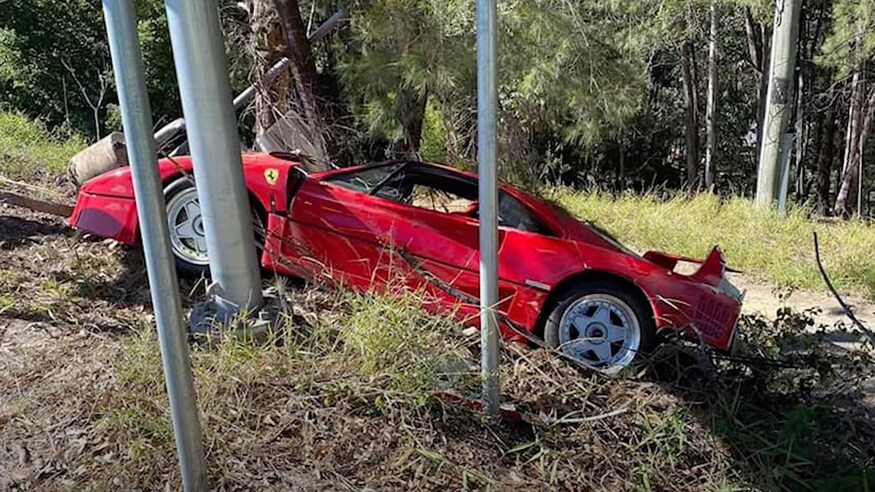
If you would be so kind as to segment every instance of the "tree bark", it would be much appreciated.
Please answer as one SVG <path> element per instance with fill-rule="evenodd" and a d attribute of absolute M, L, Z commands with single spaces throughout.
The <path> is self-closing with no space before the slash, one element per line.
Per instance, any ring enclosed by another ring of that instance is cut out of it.
<path fill-rule="evenodd" d="M 857 199 L 857 184 L 859 164 L 861 157 L 860 150 L 863 125 L 864 100 L 863 61 L 855 66 L 851 84 L 851 95 L 849 104 L 847 129 L 845 136 L 845 145 L 843 163 L 839 179 L 838 191 L 834 211 L 837 216 L 848 217 L 855 212 Z"/>
<path fill-rule="evenodd" d="M 749 54 L 751 63 L 755 70 L 762 73 L 763 62 L 762 58 L 763 52 L 763 45 L 762 32 L 758 23 L 754 21 L 751 11 L 749 7 L 744 7 L 745 25 L 745 30 Z"/>
<path fill-rule="evenodd" d="M 708 92 L 706 106 L 706 148 L 704 181 L 706 189 L 712 189 L 714 185 L 715 163 L 717 148 L 717 129 L 716 120 L 718 85 L 717 72 L 717 50 L 719 19 L 719 11 L 716 1 L 712 0 L 710 7 L 710 29 L 709 52 L 708 83 Z"/>
<path fill-rule="evenodd" d="M 698 112 L 697 84 L 695 63 L 693 46 L 691 41 L 687 41 L 682 46 L 681 53 L 682 77 L 685 107 L 686 146 L 685 150 L 686 162 L 686 187 L 691 190 L 698 187 L 699 157 Z"/>
<path fill-rule="evenodd" d="M 621 140 L 618 145 L 619 161 L 619 187 L 618 191 L 626 191 L 626 176 L 625 153 L 625 143 Z"/>
<path fill-rule="evenodd" d="M 420 90 L 404 87 L 399 89 L 396 99 L 396 117 L 401 124 L 404 132 L 404 152 L 412 156 L 417 155 L 421 146 L 424 117 L 428 100 L 428 94 L 427 90 Z"/>
<path fill-rule="evenodd" d="M 286 42 L 292 75 L 304 118 L 310 134 L 307 136 L 319 155 L 314 156 L 321 167 L 328 168 L 330 165 L 326 142 L 328 138 L 327 128 L 321 115 L 318 87 L 318 74 L 314 58 L 300 10 L 298 0 L 273 0 L 280 18 L 280 23 Z"/>
<path fill-rule="evenodd" d="M 320 122 L 320 115 L 318 103 L 318 75 L 313 54 L 299 8 L 298 0 L 274 0 L 284 35 L 291 64 L 291 70 L 305 117 L 313 124 Z"/>
<path fill-rule="evenodd" d="M 804 108 L 804 85 L 805 81 L 800 69 L 797 79 L 797 85 L 795 123 L 795 161 L 796 167 L 795 192 L 796 202 L 799 203 L 804 200 L 805 186 L 805 162 L 807 141 L 808 135 L 807 136 Z"/>
<path fill-rule="evenodd" d="M 873 121 L 875 118 L 875 87 L 871 87 L 863 107 L 863 121 L 858 144 L 857 181 L 857 197 L 856 210 L 858 214 L 862 216 L 863 212 L 863 199 L 864 201 L 863 191 L 864 167 L 865 145 L 871 130 Z"/>
<path fill-rule="evenodd" d="M 273 83 L 265 87 L 260 82 L 268 70 L 284 56 L 284 37 L 281 29 L 271 0 L 249 0 L 251 35 L 251 45 L 256 58 L 255 69 L 255 85 L 257 89 L 255 98 L 256 118 L 256 134 L 260 136 L 267 129 L 275 123 L 277 119 L 288 111 L 288 103 L 292 93 L 290 73 L 286 71 L 277 77 Z"/>

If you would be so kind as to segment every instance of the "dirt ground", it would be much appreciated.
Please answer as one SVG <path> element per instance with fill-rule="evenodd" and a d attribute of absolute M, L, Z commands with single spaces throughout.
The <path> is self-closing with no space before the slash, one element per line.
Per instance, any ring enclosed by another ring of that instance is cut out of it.
<path fill-rule="evenodd" d="M 768 283 L 749 275 L 735 274 L 730 274 L 730 280 L 746 293 L 743 309 L 744 313 L 762 315 L 768 317 L 774 317 L 777 310 L 783 307 L 790 307 L 797 311 L 811 310 L 816 323 L 829 327 L 840 325 L 848 326 L 852 323 L 831 293 L 830 295 L 825 286 L 823 291 L 817 292 L 802 290 L 783 292 Z M 875 328 L 875 303 L 862 297 L 840 293 L 845 302 L 852 308 L 856 317 L 868 327 Z"/>

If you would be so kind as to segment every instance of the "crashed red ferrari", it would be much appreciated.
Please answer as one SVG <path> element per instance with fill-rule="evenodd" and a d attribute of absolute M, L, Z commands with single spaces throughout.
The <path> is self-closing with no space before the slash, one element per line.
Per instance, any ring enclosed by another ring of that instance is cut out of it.
<path fill-rule="evenodd" d="M 293 155 L 248 154 L 243 156 L 244 175 L 259 233 L 263 269 L 317 281 L 331 279 L 346 287 L 364 290 L 402 287 L 426 292 L 426 309 L 452 314 L 475 326 L 478 312 L 479 278 L 477 176 L 453 168 L 406 160 L 307 174 Z M 681 334 L 725 351 L 732 344 L 743 295 L 725 279 L 724 259 L 716 247 L 704 261 L 655 252 L 636 255 L 590 224 L 577 220 L 547 202 L 508 185 L 499 186 L 499 307 L 502 335 L 509 339 L 538 338 L 587 364 L 609 372 L 619 371 L 653 348 L 664 331 Z M 172 247 L 181 275 L 205 275 L 208 262 L 203 226 L 189 158 L 159 161 Z M 70 223 L 82 231 L 134 245 L 138 243 L 138 223 L 129 168 L 117 168 L 82 184 Z M 679 260 L 702 263 L 696 272 L 688 275 L 674 271 Z"/>

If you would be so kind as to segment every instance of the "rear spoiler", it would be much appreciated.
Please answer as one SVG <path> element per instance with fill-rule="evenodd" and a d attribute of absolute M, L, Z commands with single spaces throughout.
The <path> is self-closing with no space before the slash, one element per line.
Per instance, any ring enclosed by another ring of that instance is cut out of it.
<path fill-rule="evenodd" d="M 674 254 L 652 251 L 646 252 L 643 256 L 646 260 L 670 270 L 674 269 L 678 262 L 687 262 L 700 264 L 702 265 L 691 277 L 694 279 L 708 283 L 713 285 L 717 285 L 723 277 L 724 272 L 742 273 L 739 270 L 733 269 L 726 266 L 722 253 L 718 247 L 714 247 L 706 259 L 702 260 Z"/>

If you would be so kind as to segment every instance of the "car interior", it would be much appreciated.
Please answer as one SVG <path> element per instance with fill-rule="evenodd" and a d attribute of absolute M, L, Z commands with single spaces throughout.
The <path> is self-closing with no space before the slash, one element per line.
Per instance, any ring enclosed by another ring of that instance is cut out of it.
<path fill-rule="evenodd" d="M 438 167 L 414 161 L 401 161 L 377 165 L 364 169 L 328 176 L 325 181 L 374 196 L 438 212 L 477 219 L 479 214 L 478 184 L 476 179 Z M 499 226 L 546 235 L 552 235 L 550 231 L 527 207 L 505 191 L 499 190 Z"/>

